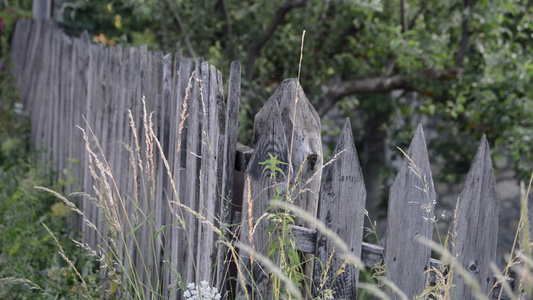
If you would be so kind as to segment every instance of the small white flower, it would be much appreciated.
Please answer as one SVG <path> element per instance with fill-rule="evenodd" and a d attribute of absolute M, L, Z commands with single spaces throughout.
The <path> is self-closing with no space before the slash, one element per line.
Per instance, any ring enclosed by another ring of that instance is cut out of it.
<path fill-rule="evenodd" d="M 185 299 L 190 300 L 217 300 L 221 299 L 221 295 L 218 293 L 218 289 L 215 287 L 210 287 L 208 281 L 201 281 L 199 286 L 193 283 L 189 283 L 187 286 L 188 290 L 184 294 Z"/>

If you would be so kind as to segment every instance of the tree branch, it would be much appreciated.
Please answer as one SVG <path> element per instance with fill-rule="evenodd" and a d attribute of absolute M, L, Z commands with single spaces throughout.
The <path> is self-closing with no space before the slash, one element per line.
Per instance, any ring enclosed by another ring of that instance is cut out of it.
<path fill-rule="evenodd" d="M 463 16 L 462 27 L 462 33 L 459 48 L 454 61 L 455 67 L 460 68 L 462 67 L 464 58 L 465 57 L 469 41 L 469 28 L 472 9 L 473 4 L 471 0 L 463 0 L 465 16 Z"/>
<path fill-rule="evenodd" d="M 253 78 L 253 74 L 255 67 L 255 63 L 259 55 L 261 50 L 266 43 L 272 36 L 276 29 L 283 21 L 287 13 L 293 9 L 298 7 L 302 7 L 306 5 L 306 0 L 298 1 L 286 0 L 282 5 L 276 12 L 273 18 L 267 28 L 261 32 L 258 38 L 250 44 L 249 50 L 247 54 L 247 60 L 246 65 L 245 76 L 246 80 L 250 80 Z"/>
<path fill-rule="evenodd" d="M 230 17 L 226 0 L 219 0 L 218 4 L 225 25 L 224 28 L 224 33 L 226 37 L 227 37 L 231 36 L 232 32 L 231 20 Z"/>
<path fill-rule="evenodd" d="M 327 87 L 325 92 L 322 97 L 321 101 L 315 106 L 319 115 L 323 116 L 343 97 L 355 94 L 372 94 L 385 93 L 399 89 L 412 89 L 408 81 L 407 76 L 397 75 L 398 76 L 386 77 L 381 77 L 362 79 L 356 79 L 344 81 L 334 82 Z"/>
<path fill-rule="evenodd" d="M 402 28 L 401 32 L 404 33 L 408 30 L 407 18 L 407 14 L 405 4 L 405 0 L 400 0 L 400 23 Z"/>
<path fill-rule="evenodd" d="M 191 57 L 196 57 L 196 54 L 193 48 L 191 43 L 187 32 L 184 26 L 180 15 L 178 9 L 173 8 L 169 2 L 168 0 L 163 2 L 165 6 L 168 11 L 172 12 L 172 19 L 175 25 L 182 34 L 183 36 L 183 40 L 187 49 L 188 52 Z"/>
<path fill-rule="evenodd" d="M 408 26 L 408 30 L 413 29 L 416 24 L 417 19 L 427 11 L 428 7 L 428 2 L 430 1 L 423 1 L 424 3 L 416 13 L 413 18 L 409 23 Z"/>
<path fill-rule="evenodd" d="M 326 88 L 319 103 L 316 103 L 315 107 L 320 117 L 324 116 L 338 101 L 344 97 L 357 94 L 382 94 L 390 92 L 394 90 L 400 90 L 416 91 L 426 95 L 431 96 L 427 91 L 421 91 L 411 84 L 408 76 L 404 75 L 386 76 L 379 77 L 332 82 Z M 420 76 L 428 80 L 440 81 L 453 79 L 461 76 L 463 69 L 455 67 L 443 70 L 424 70 L 420 72 Z"/>

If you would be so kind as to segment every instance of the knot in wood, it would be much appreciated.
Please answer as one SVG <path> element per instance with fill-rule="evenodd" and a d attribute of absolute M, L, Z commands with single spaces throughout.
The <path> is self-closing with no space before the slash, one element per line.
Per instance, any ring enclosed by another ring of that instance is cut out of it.
<path fill-rule="evenodd" d="M 478 274 L 479 273 L 479 269 L 478 262 L 476 260 L 472 260 L 469 264 L 468 271 L 469 269 L 470 273 L 474 274 Z"/>
<path fill-rule="evenodd" d="M 309 153 L 307 156 L 307 157 L 309 164 L 309 168 L 312 170 L 314 170 L 314 168 L 318 159 L 318 155 L 315 153 Z"/>

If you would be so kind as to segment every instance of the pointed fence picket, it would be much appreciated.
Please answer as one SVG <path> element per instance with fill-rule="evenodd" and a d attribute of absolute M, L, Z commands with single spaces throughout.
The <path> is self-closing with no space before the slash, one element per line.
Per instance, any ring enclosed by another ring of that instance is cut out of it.
<path fill-rule="evenodd" d="M 421 124 L 419 125 L 409 148 L 406 153 L 404 164 L 400 169 L 391 187 L 390 192 L 387 219 L 387 230 L 385 254 L 385 267 L 389 273 L 388 278 L 410 299 L 422 293 L 425 288 L 430 264 L 431 250 L 419 242 L 418 238 L 432 239 L 433 233 L 434 206 L 436 202 L 428 155 Z M 393 296 L 396 292 L 389 290 Z"/>
<path fill-rule="evenodd" d="M 483 136 L 465 181 L 463 189 L 458 198 L 455 214 L 455 227 L 454 231 L 455 239 L 453 253 L 458 262 L 479 285 L 479 291 L 481 295 L 488 295 L 494 284 L 493 277 L 494 273 L 491 269 L 491 263 L 495 263 L 497 242 L 496 238 L 498 229 L 499 201 L 496 195 L 494 173 L 490 151 L 487 139 Z M 472 288 L 465 284 L 464 278 L 456 277 L 454 281 L 456 296 L 460 299 L 471 299 L 475 296 Z"/>
<path fill-rule="evenodd" d="M 359 161 L 354 143 L 352 130 L 349 119 L 346 120 L 334 152 L 334 159 L 324 170 L 324 180 L 320 192 L 320 201 L 318 213 L 318 219 L 339 236 L 347 245 L 351 255 L 360 259 L 361 255 L 363 236 L 363 227 L 365 215 L 366 191 Z M 345 259 L 336 247 L 334 242 L 328 239 L 325 235 L 318 233 L 316 244 L 316 256 L 319 262 L 315 264 L 314 279 L 315 286 L 331 287 L 336 299 L 356 299 L 359 276 L 359 271 L 355 266 L 345 263 Z M 328 267 L 333 274 L 337 270 L 344 270 L 337 276 L 324 276 Z"/>
<path fill-rule="evenodd" d="M 424 240 L 433 237 L 435 194 L 423 129 L 418 127 L 390 192 L 385 247 L 363 243 L 366 191 L 349 120 L 344 125 L 331 162 L 323 164 L 319 118 L 296 79 L 285 80 L 254 118 L 253 149 L 236 145 L 240 96 L 240 64 L 231 63 L 226 100 L 222 75 L 215 67 L 200 59 L 194 60 L 141 48 L 104 47 L 92 44 L 87 33 L 80 38 L 67 37 L 50 22 L 19 21 L 12 46 L 13 71 L 20 85 L 21 100 L 32 121 L 31 143 L 43 151 L 42 162 L 50 162 L 59 179 L 76 181 L 66 191 L 93 192 L 94 198 L 83 196 L 77 200 L 88 221 L 78 223 L 84 242 L 93 248 L 108 249 L 107 235 L 118 236 L 117 255 L 124 258 L 121 271 L 133 270 L 142 284 L 130 286 L 146 298 L 183 299 L 179 285 L 206 280 L 224 292 L 225 297 L 248 293 L 256 299 L 270 299 L 273 292 L 271 274 L 261 255 L 277 260 L 281 254 L 271 251 L 277 232 L 271 228 L 273 215 L 282 212 L 270 202 L 277 197 L 301 208 L 312 216 L 312 221 L 296 214 L 288 232 L 305 262 L 302 269 L 308 278 L 301 291 L 307 296 L 317 295 L 329 288 L 336 299 L 355 299 L 358 295 L 359 269 L 346 261 L 347 254 L 361 260 L 366 269 L 380 264 L 385 270 L 384 291 L 394 297 L 402 295 L 412 298 L 421 294 L 435 279 L 436 272 L 462 267 L 477 284 L 481 295 L 499 295 L 490 266 L 495 260 L 499 208 L 488 141 L 483 136 L 457 204 L 451 251 L 459 266 L 431 259 L 432 251 Z M 474 299 L 473 289 L 460 275 L 452 277 L 456 299 Z M 347 253 L 343 253 L 332 238 L 319 224 L 334 232 L 347 246 Z M 85 130 L 92 152 L 87 152 L 82 133 L 76 126 Z M 277 171 L 266 168 L 264 162 L 279 160 Z M 243 183 L 234 175 L 244 173 Z M 233 225 L 241 230 L 227 230 Z"/>

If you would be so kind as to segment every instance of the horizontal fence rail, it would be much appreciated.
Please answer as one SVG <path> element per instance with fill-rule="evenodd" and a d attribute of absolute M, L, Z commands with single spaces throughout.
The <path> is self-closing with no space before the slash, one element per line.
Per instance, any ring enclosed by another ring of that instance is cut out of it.
<path fill-rule="evenodd" d="M 392 282 L 410 299 L 423 293 L 431 282 L 437 282 L 436 273 L 448 266 L 449 261 L 431 259 L 432 250 L 427 243 L 433 236 L 436 198 L 423 129 L 419 124 L 400 170 L 391 187 L 387 219 L 387 235 L 384 247 L 363 242 L 366 195 L 365 185 L 349 119 L 345 120 L 331 162 L 323 162 L 320 119 L 296 79 L 286 79 L 255 116 L 252 148 L 237 144 L 238 121 L 241 89 L 240 64 L 233 62 L 225 92 L 222 73 L 202 59 L 192 60 L 142 48 L 103 47 L 92 43 L 86 33 L 79 38 L 68 37 L 51 22 L 19 21 L 11 49 L 14 72 L 20 85 L 21 102 L 32 121 L 31 138 L 33 145 L 43 151 L 42 162 L 51 162 L 58 178 L 74 181 L 65 192 L 82 191 L 91 194 L 78 197 L 78 203 L 87 220 L 77 222 L 85 243 L 94 249 L 112 249 L 123 261 L 121 271 L 133 270 L 143 284 L 130 287 L 148 298 L 184 299 L 180 285 L 206 280 L 228 298 L 246 294 L 258 299 L 270 299 L 274 290 L 270 274 L 257 255 L 267 256 L 278 235 L 272 228 L 272 218 L 287 202 L 296 208 L 290 209 L 290 231 L 304 264 L 302 293 L 316 295 L 320 286 L 330 287 L 336 299 L 356 299 L 359 287 L 360 268 L 346 262 L 346 256 L 356 257 L 369 270 L 380 264 L 386 271 L 386 279 Z M 488 140 L 483 136 L 457 203 L 452 256 L 478 284 L 481 294 L 498 298 L 501 289 L 489 266 L 495 261 L 499 207 Z M 459 276 L 453 276 L 454 291 L 456 299 L 474 299 L 473 289 Z M 324 278 L 324 265 L 337 275 Z M 391 297 L 398 296 L 398 290 L 382 289 Z M 107 243 L 109 237 L 121 242 L 116 245 Z M 287 201 L 273 206 L 273 198 Z M 331 232 L 343 242 L 341 246 Z"/>

